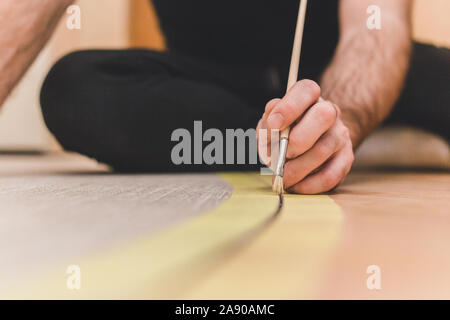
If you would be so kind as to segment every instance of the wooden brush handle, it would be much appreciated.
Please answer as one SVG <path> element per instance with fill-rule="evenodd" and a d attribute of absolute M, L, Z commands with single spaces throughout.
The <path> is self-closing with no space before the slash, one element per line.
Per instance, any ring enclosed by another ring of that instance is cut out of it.
<path fill-rule="evenodd" d="M 301 52 L 303 36 L 307 6 L 307 0 L 301 0 L 300 4 L 294 42 L 291 60 L 287 90 L 286 92 L 293 87 L 298 80 L 298 72 L 300 61 Z M 280 138 L 284 138 L 288 139 L 290 131 L 290 126 L 281 132 Z"/>

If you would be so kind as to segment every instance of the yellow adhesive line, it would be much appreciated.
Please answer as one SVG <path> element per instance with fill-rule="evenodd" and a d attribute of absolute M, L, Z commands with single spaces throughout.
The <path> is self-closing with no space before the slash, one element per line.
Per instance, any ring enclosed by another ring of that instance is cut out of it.
<path fill-rule="evenodd" d="M 318 286 L 318 280 L 323 273 L 322 268 L 337 242 L 342 218 L 339 207 L 327 196 L 286 196 L 283 211 L 275 220 L 272 216 L 278 206 L 278 197 L 273 194 L 270 188 L 270 177 L 263 178 L 257 174 L 221 174 L 233 187 L 233 193 L 229 200 L 210 212 L 196 217 L 155 236 L 140 238 L 95 256 L 86 258 L 78 264 L 81 269 L 81 290 L 67 290 L 66 283 L 68 276 L 65 272 L 66 265 L 53 270 L 48 276 L 44 276 L 7 294 L 7 298 L 105 299 L 188 298 L 293 298 L 310 296 Z"/>

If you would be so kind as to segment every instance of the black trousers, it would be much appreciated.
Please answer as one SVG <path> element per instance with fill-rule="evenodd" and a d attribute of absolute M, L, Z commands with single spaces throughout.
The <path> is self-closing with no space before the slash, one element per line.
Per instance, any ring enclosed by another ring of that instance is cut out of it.
<path fill-rule="evenodd" d="M 204 130 L 215 127 L 223 132 L 228 128 L 254 128 L 263 112 L 266 102 L 275 97 L 282 97 L 284 90 L 285 71 L 275 68 L 259 69 L 219 66 L 208 61 L 201 61 L 171 53 L 163 53 L 140 49 L 127 50 L 94 50 L 75 52 L 61 59 L 50 71 L 43 85 L 41 93 L 41 103 L 44 119 L 49 129 L 66 150 L 78 152 L 110 165 L 118 171 L 155 172 L 187 171 L 246 170 L 259 168 L 261 165 L 174 165 L 171 159 L 171 150 L 177 142 L 171 141 L 172 132 L 179 128 L 185 128 L 192 132 L 194 121 L 201 120 Z M 429 130 L 450 141 L 450 50 L 421 44 L 415 44 L 411 66 L 404 91 L 387 123 L 402 123 Z"/>

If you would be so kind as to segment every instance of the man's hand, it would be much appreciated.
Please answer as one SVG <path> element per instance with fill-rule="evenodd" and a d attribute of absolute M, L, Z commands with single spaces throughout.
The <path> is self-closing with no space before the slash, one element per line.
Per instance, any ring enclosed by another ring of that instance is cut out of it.
<path fill-rule="evenodd" d="M 282 99 L 274 99 L 267 104 L 264 114 L 257 127 L 259 137 L 260 129 L 267 129 L 268 135 L 268 151 L 272 143 L 277 143 L 276 141 L 270 142 L 270 130 L 282 130 L 291 126 L 288 148 L 283 180 L 285 190 L 296 193 L 307 194 L 315 194 L 329 191 L 341 183 L 349 172 L 354 161 L 353 149 L 349 131 L 342 121 L 339 107 L 328 101 L 322 100 L 320 96 L 321 90 L 318 84 L 310 80 L 302 80 L 292 87 Z"/>

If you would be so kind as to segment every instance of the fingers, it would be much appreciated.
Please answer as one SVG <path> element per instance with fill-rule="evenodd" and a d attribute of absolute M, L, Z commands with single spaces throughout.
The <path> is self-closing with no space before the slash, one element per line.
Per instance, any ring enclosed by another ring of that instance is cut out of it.
<path fill-rule="evenodd" d="M 320 87 L 314 82 L 310 80 L 302 80 L 289 90 L 283 99 L 274 99 L 267 104 L 264 114 L 258 125 L 258 129 L 267 129 L 266 136 L 259 141 L 258 148 L 268 150 L 272 142 L 271 135 L 272 130 L 282 130 L 292 125 L 289 140 L 287 152 L 287 161 L 285 165 L 283 181 L 285 188 L 291 192 L 305 194 L 315 194 L 329 191 L 341 183 L 350 170 L 354 160 L 352 144 L 348 128 L 344 124 L 341 119 L 341 113 L 338 107 L 331 103 L 320 98 Z"/>
<path fill-rule="evenodd" d="M 339 124 L 334 127 L 321 137 L 313 147 L 298 158 L 289 161 L 285 164 L 284 177 L 284 185 L 286 189 L 291 187 L 301 181 L 312 172 L 318 168 L 335 154 L 339 150 L 343 148 L 347 140 L 342 133 L 347 129 L 343 125 Z"/>
<path fill-rule="evenodd" d="M 323 101 L 316 104 L 308 110 L 304 116 L 291 130 L 289 140 L 289 145 L 287 151 L 287 158 L 292 159 L 296 158 L 308 150 L 312 148 L 322 135 L 335 125 L 337 118 L 337 109 L 329 102 Z"/>
<path fill-rule="evenodd" d="M 269 144 L 270 140 L 270 129 L 268 129 L 267 122 L 267 118 L 270 113 L 273 109 L 281 100 L 281 99 L 276 98 L 278 99 L 274 99 L 268 102 L 265 108 L 265 111 L 257 126 L 257 130 L 266 129 L 267 137 L 268 139 L 267 141 Z"/>
<path fill-rule="evenodd" d="M 338 151 L 329 162 L 324 165 L 319 171 L 309 176 L 300 182 L 289 188 L 290 192 L 305 194 L 316 194 L 329 191 L 341 183 L 349 172 L 353 163 L 354 159 L 351 143 L 347 142 L 345 147 Z"/>
<path fill-rule="evenodd" d="M 282 130 L 288 127 L 304 114 L 305 111 L 319 99 L 320 95 L 320 86 L 313 81 L 309 80 L 303 80 L 296 83 L 287 93 L 275 106 L 271 105 L 270 111 L 267 118 L 267 123 L 268 129 L 275 129 Z"/>
<path fill-rule="evenodd" d="M 282 99 L 277 98 L 275 99 L 273 99 L 267 103 L 263 117 L 263 119 L 265 115 L 266 117 L 270 114 L 273 109 L 281 100 Z"/>
<path fill-rule="evenodd" d="M 279 142 L 277 141 L 272 142 L 272 132 L 267 127 L 267 117 L 273 108 L 278 104 L 281 99 L 273 99 L 267 103 L 264 114 L 258 123 L 257 128 L 258 148 L 258 152 L 262 162 L 266 164 L 269 168 L 271 165 L 272 148 L 277 148 Z M 275 134 L 274 138 L 279 136 Z"/>

